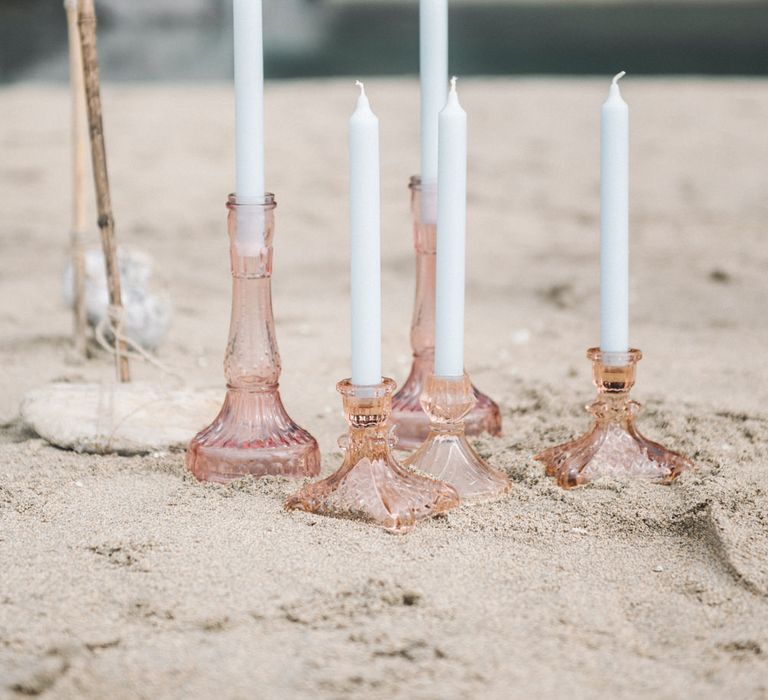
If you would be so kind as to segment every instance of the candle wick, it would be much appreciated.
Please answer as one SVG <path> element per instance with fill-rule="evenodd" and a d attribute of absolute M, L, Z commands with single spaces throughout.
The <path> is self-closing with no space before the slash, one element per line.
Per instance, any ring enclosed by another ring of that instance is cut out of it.
<path fill-rule="evenodd" d="M 618 81 L 626 75 L 626 71 L 621 71 L 613 77 L 612 81 L 612 85 L 617 85 Z"/>
<path fill-rule="evenodd" d="M 355 80 L 355 85 L 360 88 L 361 94 L 361 96 L 366 96 L 364 84 L 361 80 Z"/>
<path fill-rule="evenodd" d="M 453 76 L 450 80 L 450 91 L 454 93 L 456 92 L 457 77 Z"/>

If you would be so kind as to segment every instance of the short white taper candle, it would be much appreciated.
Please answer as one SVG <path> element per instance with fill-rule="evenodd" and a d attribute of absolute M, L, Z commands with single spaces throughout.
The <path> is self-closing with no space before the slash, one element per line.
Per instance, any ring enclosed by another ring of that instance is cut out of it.
<path fill-rule="evenodd" d="M 436 279 L 435 340 L 435 357 L 434 374 L 443 377 L 461 377 L 464 373 L 464 317 L 465 283 L 466 193 L 467 167 L 467 117 L 459 102 L 456 86 L 456 78 L 452 78 L 447 102 L 439 117 L 438 201 Z"/>
<path fill-rule="evenodd" d="M 629 251 L 628 228 L 629 170 L 629 123 L 628 106 L 621 97 L 618 82 L 626 74 L 622 71 L 613 78 L 607 100 L 603 103 L 601 116 L 600 161 L 601 183 L 600 216 L 600 349 L 605 352 L 626 352 L 629 347 Z"/>
<path fill-rule="evenodd" d="M 379 128 L 378 119 L 372 111 L 362 82 L 357 81 L 360 92 L 356 108 L 349 121 L 349 164 L 351 255 L 351 311 L 352 383 L 359 386 L 379 385 L 382 379 L 381 356 L 381 296 L 380 263 L 380 195 Z"/>

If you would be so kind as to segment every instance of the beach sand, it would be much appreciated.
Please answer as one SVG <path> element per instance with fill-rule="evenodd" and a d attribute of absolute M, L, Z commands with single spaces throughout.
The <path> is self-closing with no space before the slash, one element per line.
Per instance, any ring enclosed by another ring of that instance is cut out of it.
<path fill-rule="evenodd" d="M 598 341 L 598 114 L 607 80 L 462 80 L 459 87 L 470 125 L 468 264 L 466 360 L 474 381 L 501 404 L 505 436 L 474 441 L 481 453 L 511 476 L 515 488 L 505 501 L 455 511 L 398 537 L 365 524 L 282 511 L 282 501 L 297 485 L 275 479 L 245 480 L 226 487 L 199 485 L 185 473 L 182 453 L 127 457 L 81 455 L 55 449 L 22 428 L 16 416 L 23 393 L 48 381 L 110 380 L 113 366 L 105 355 L 80 363 L 70 353 L 70 315 L 61 303 L 61 274 L 67 255 L 69 212 L 68 97 L 64 88 L 25 84 L 0 90 L 0 249 L 0 694 L 4 697 L 107 698 L 768 698 L 768 532 L 766 340 L 768 188 L 768 82 L 761 80 L 626 80 L 621 85 L 632 119 L 631 340 L 644 352 L 633 397 L 646 407 L 638 423 L 645 434 L 693 457 L 698 467 L 671 487 L 607 481 L 566 493 L 545 476 L 531 455 L 588 427 L 583 405 L 594 397 L 585 350 Z M 223 387 L 222 361 L 229 317 L 229 276 L 224 201 L 233 184 L 232 98 L 229 85 L 106 86 L 104 111 L 117 234 L 122 244 L 151 252 L 176 305 L 174 324 L 159 356 L 194 388 Z M 341 462 L 335 439 L 345 428 L 334 383 L 349 374 L 346 121 L 357 96 L 352 81 L 270 83 L 267 92 L 267 180 L 277 196 L 274 301 L 283 366 L 282 393 L 290 414 L 320 440 L 326 473 Z M 418 170 L 418 86 L 415 80 L 376 81 L 366 86 L 382 124 L 384 372 L 402 383 L 411 361 L 408 338 L 414 282 L 407 179 Z M 179 386 L 179 379 L 136 363 L 135 377 Z"/>

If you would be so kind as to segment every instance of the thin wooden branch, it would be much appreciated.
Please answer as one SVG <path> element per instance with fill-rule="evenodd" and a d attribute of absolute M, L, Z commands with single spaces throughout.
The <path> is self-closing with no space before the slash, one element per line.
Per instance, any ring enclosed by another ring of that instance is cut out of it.
<path fill-rule="evenodd" d="M 86 335 L 87 327 L 85 297 L 85 262 L 84 255 L 86 228 L 86 191 L 85 187 L 86 175 L 86 105 L 82 56 L 78 22 L 77 0 L 64 0 L 68 27 L 71 105 L 72 181 L 72 218 L 70 236 L 73 277 L 73 340 L 76 351 L 84 358 L 87 353 Z"/>
<path fill-rule="evenodd" d="M 117 372 L 120 382 L 130 382 L 130 376 L 126 342 L 122 336 L 122 308 L 119 270 L 117 259 L 116 246 L 103 131 L 98 60 L 96 46 L 96 18 L 93 0 L 78 0 L 78 23 L 80 34 L 91 147 L 91 151 L 98 212 L 98 224 L 100 229 L 105 261 L 110 304 L 109 313 L 115 329 L 115 343 Z"/>

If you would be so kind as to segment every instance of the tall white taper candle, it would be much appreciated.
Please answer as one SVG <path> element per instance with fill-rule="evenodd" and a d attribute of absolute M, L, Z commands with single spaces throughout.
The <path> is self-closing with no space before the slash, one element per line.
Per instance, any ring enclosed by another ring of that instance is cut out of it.
<path fill-rule="evenodd" d="M 238 201 L 245 202 L 251 199 L 264 197 L 265 192 L 264 173 L 263 49 L 262 26 L 262 0 L 233 0 L 234 40 L 234 67 L 236 126 L 236 184 L 235 191 Z"/>
<path fill-rule="evenodd" d="M 629 187 L 629 125 L 628 106 L 621 97 L 617 81 L 626 74 L 622 71 L 613 78 L 608 98 L 602 106 L 601 129 L 600 275 L 600 349 L 605 352 L 625 352 L 629 349 L 628 332 L 629 291 L 628 268 L 628 209 Z"/>
<path fill-rule="evenodd" d="M 351 305 L 352 383 L 356 385 L 376 385 L 381 383 L 381 292 L 380 269 L 380 196 L 379 129 L 378 119 L 372 111 L 362 82 L 357 81 L 360 91 L 356 108 L 349 121 L 349 164 L 351 255 Z"/>
<path fill-rule="evenodd" d="M 438 114 L 445 105 L 447 96 L 448 64 L 448 0 L 420 0 L 420 70 L 421 92 L 421 177 L 423 189 L 422 206 L 422 220 L 426 223 L 434 223 L 436 218 L 434 195 L 434 187 L 438 172 Z"/>
<path fill-rule="evenodd" d="M 436 282 L 435 335 L 435 375 L 443 377 L 461 377 L 464 372 L 464 304 L 465 282 L 466 192 L 467 166 L 467 117 L 459 102 L 456 87 L 456 78 L 453 78 L 446 105 L 439 115 L 438 199 Z"/>

